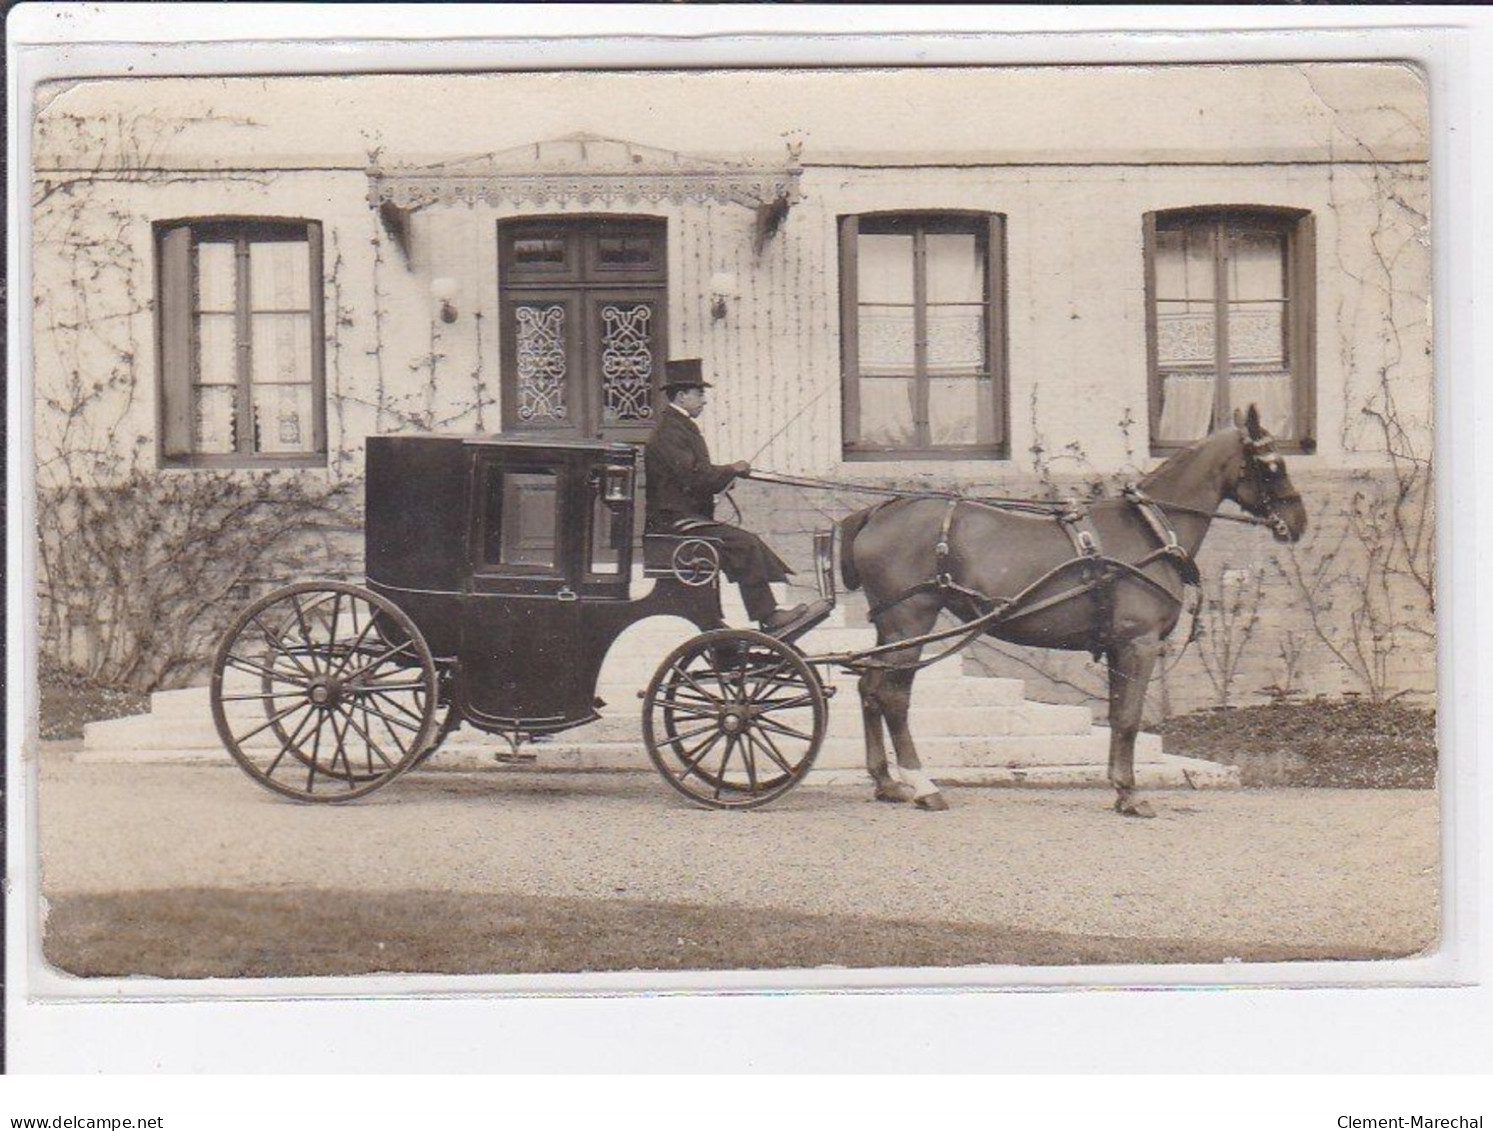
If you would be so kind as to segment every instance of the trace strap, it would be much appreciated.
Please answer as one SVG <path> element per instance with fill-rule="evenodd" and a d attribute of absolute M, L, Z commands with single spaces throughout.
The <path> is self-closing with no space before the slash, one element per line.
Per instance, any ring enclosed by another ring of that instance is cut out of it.
<path fill-rule="evenodd" d="M 1106 556 L 1088 508 L 1073 499 L 1062 512 L 1053 515 L 1074 546 L 1076 556 L 1052 568 L 1012 598 L 996 598 L 955 581 L 950 563 L 952 525 L 959 506 L 976 500 L 949 499 L 935 544 L 935 575 L 870 608 L 868 618 L 874 621 L 892 608 L 923 592 L 955 593 L 969 603 L 970 619 L 956 628 L 883 645 L 869 651 L 825 658 L 851 668 L 886 667 L 918 669 L 966 645 L 985 629 L 1024 618 L 1093 592 L 1100 604 L 1088 649 L 1098 660 L 1111 645 L 1115 582 L 1123 578 L 1136 581 L 1172 603 L 1182 605 L 1184 600 L 1143 570 L 1159 560 L 1173 563 L 1184 586 L 1200 591 L 1201 575 L 1194 558 L 1180 543 L 1161 506 L 1132 485 L 1122 495 L 1134 506 L 1161 546 L 1133 563 Z M 874 656 L 918 647 L 960 635 L 966 638 L 936 657 L 903 665 L 867 663 Z M 1032 603 L 1027 597 L 1075 565 L 1079 567 L 1079 582 L 1072 587 Z M 1194 602 L 1192 627 L 1184 648 L 1196 638 L 1200 601 Z"/>

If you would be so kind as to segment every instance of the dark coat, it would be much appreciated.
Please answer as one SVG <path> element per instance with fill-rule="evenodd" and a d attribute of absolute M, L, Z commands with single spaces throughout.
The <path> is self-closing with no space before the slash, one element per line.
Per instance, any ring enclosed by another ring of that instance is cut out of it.
<path fill-rule="evenodd" d="M 784 581 L 792 570 L 754 534 L 714 519 L 714 497 L 736 477 L 732 467 L 712 464 L 705 439 L 693 419 L 673 407 L 664 408 L 645 449 L 646 503 L 646 529 L 651 532 L 691 532 L 718 539 L 722 542 L 722 565 L 728 577 L 746 587 Z M 749 608 L 748 612 L 759 619 L 771 607 L 761 610 Z M 757 600 L 770 600 L 770 594 L 760 588 Z"/>
<path fill-rule="evenodd" d="M 695 420 L 671 406 L 663 409 L 645 450 L 647 524 L 649 529 L 662 530 L 682 518 L 714 518 L 714 496 L 725 488 L 736 475 L 731 467 L 712 464 L 706 442 Z"/>

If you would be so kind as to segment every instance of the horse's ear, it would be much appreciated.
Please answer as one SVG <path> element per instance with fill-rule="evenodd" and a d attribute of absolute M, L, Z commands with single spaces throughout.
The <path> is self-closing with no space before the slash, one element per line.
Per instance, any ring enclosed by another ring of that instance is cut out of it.
<path fill-rule="evenodd" d="M 1251 403 L 1246 414 L 1245 425 L 1249 437 L 1254 440 L 1260 440 L 1265 434 L 1261 424 L 1257 405 Z"/>
<path fill-rule="evenodd" d="M 1244 429 L 1245 423 L 1243 413 L 1239 407 L 1234 407 L 1232 415 L 1233 425 L 1238 429 Z"/>

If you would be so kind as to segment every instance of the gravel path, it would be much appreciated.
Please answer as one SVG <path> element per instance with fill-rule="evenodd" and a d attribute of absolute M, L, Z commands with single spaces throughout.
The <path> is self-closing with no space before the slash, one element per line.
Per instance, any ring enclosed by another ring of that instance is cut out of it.
<path fill-rule="evenodd" d="M 1437 930 L 1438 816 L 1434 791 L 1239 790 L 1152 793 L 1157 820 L 1128 820 L 1112 815 L 1105 790 L 950 789 L 951 810 L 938 815 L 872 802 L 867 789 L 805 786 L 760 812 L 719 813 L 689 808 L 653 776 L 513 771 L 470 773 L 418 771 L 371 797 L 345 806 L 298 806 L 259 789 L 234 767 L 85 764 L 54 748 L 43 754 L 40 795 L 43 890 L 49 895 L 188 887 L 468 891 L 647 900 L 1019 927 L 1081 934 L 1382 948 L 1409 954 L 1433 944 Z"/>

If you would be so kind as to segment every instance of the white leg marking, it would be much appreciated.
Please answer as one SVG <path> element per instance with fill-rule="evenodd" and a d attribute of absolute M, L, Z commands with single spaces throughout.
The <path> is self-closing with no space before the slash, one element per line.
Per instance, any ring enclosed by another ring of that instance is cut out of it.
<path fill-rule="evenodd" d="M 911 769 L 899 766 L 898 770 L 904 781 L 915 788 L 915 799 L 932 795 L 940 792 L 934 783 L 922 769 Z"/>

